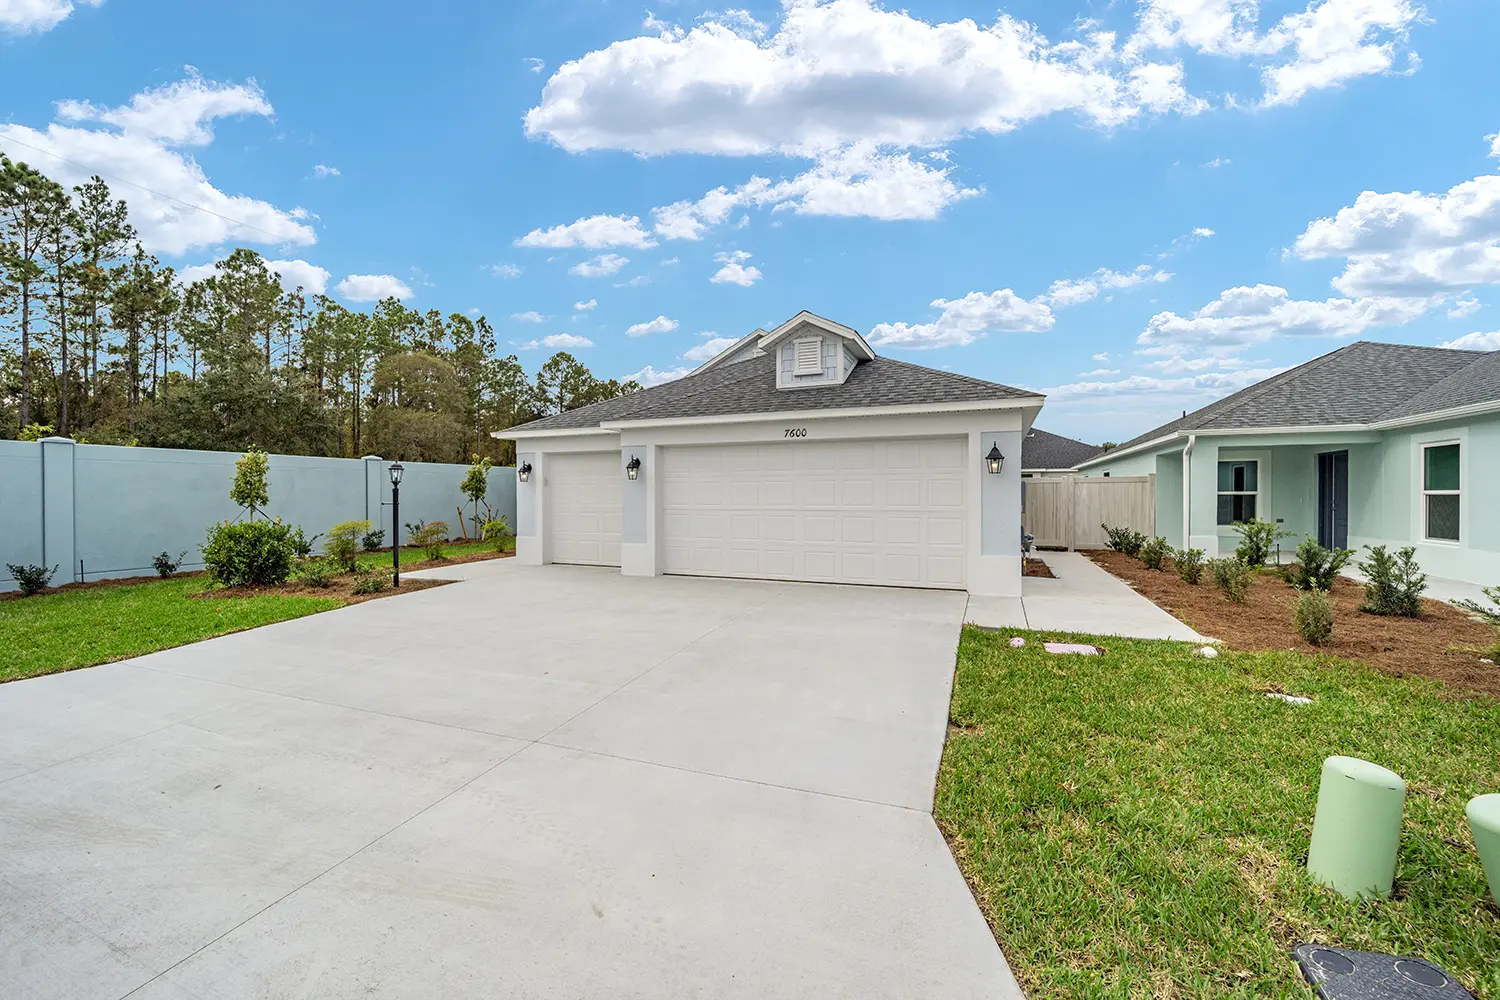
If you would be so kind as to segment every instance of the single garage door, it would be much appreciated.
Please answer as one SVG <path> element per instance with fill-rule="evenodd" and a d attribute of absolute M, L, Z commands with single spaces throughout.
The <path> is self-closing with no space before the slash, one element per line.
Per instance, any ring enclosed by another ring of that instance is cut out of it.
<path fill-rule="evenodd" d="M 552 561 L 559 563 L 620 566 L 622 481 L 619 452 L 550 455 L 547 460 L 548 526 L 552 544 Z"/>
<path fill-rule="evenodd" d="M 891 441 L 798 442 L 666 449 L 662 462 L 664 566 L 667 573 L 959 589 L 965 588 L 966 443 L 963 437 Z"/>

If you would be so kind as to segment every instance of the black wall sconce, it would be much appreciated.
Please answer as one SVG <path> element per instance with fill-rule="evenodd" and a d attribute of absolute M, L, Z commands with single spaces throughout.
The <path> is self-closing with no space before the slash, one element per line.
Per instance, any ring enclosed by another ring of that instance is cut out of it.
<path fill-rule="evenodd" d="M 1004 456 L 999 450 L 997 445 L 993 445 L 985 459 L 989 474 L 997 475 L 1001 473 L 1004 461 Z"/>
<path fill-rule="evenodd" d="M 633 481 L 637 480 L 642 463 L 638 456 L 632 456 L 630 460 L 626 465 L 626 473 L 629 480 Z"/>
<path fill-rule="evenodd" d="M 527 462 L 521 465 L 518 470 L 518 480 L 522 483 L 528 483 L 530 479 L 532 471 L 532 467 L 531 463 Z"/>

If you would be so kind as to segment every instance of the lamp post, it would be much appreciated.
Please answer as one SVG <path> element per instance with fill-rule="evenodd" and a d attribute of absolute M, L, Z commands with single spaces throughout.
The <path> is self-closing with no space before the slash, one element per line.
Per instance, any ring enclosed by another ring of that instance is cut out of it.
<path fill-rule="evenodd" d="M 400 553 L 401 537 L 400 532 L 401 524 L 399 510 L 399 487 L 404 470 L 400 462 L 395 462 L 390 467 L 389 471 L 392 488 L 393 546 L 393 588 L 400 588 Z"/>

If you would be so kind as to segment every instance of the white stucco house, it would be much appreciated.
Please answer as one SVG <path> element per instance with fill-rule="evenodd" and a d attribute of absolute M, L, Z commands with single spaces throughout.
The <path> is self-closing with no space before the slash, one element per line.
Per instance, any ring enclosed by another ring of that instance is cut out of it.
<path fill-rule="evenodd" d="M 530 564 L 570 563 L 619 567 L 625 575 L 698 575 L 966 590 L 986 596 L 1020 595 L 1021 444 L 1045 398 L 1035 393 L 879 356 L 857 331 L 804 311 L 770 332 L 756 330 L 682 380 L 496 432 L 496 437 L 517 441 L 517 559 Z"/>

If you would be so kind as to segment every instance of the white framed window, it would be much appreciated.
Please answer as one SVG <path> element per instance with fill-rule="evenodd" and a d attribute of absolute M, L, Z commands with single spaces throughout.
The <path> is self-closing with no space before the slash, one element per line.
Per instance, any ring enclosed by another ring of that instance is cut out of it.
<path fill-rule="evenodd" d="M 799 339 L 794 342 L 794 359 L 793 374 L 797 376 L 818 375 L 823 374 L 822 355 L 822 342 L 820 338 Z"/>
<path fill-rule="evenodd" d="M 1224 526 L 1251 521 L 1257 517 L 1259 505 L 1259 460 L 1234 460 L 1230 461 L 1219 461 L 1217 467 L 1217 525 Z"/>
<path fill-rule="evenodd" d="M 1426 540 L 1452 543 L 1460 541 L 1461 507 L 1461 445 L 1457 442 L 1439 442 L 1422 445 L 1423 536 Z"/>

